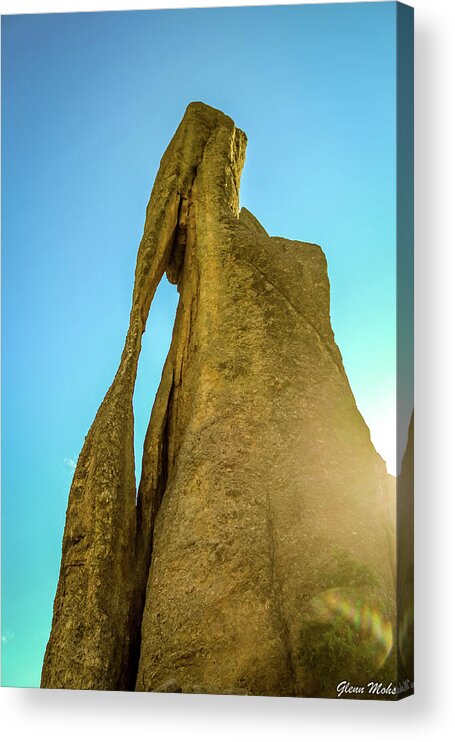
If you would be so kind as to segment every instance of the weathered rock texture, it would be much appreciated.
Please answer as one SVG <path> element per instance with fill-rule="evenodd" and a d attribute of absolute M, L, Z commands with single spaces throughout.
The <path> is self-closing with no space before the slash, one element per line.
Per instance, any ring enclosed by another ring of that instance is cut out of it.
<path fill-rule="evenodd" d="M 86 438 L 71 488 L 52 630 L 43 665 L 42 686 L 283 695 L 331 694 L 302 650 L 302 624 L 317 621 L 326 627 L 336 613 L 321 612 L 321 603 L 336 599 L 380 607 L 385 620 L 394 621 L 394 571 L 385 493 L 390 485 L 383 462 L 373 448 L 367 426 L 358 411 L 331 328 L 327 268 L 323 251 L 316 245 L 269 236 L 249 211 L 239 209 L 239 186 L 247 139 L 227 116 L 201 103 L 192 103 L 163 157 L 151 196 L 137 262 L 130 326 L 119 369 Z M 181 294 L 172 339 L 146 437 L 137 502 L 134 475 L 132 398 L 142 335 L 155 289 L 165 270 Z M 333 680 L 344 679 L 343 668 L 337 668 Z"/>

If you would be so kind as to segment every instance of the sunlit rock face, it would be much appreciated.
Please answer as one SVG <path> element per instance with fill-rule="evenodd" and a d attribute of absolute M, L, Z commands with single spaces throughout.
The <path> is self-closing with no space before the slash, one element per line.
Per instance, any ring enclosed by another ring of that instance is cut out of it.
<path fill-rule="evenodd" d="M 52 630 L 44 662 L 42 684 L 47 687 L 66 687 L 280 695 L 335 695 L 339 681 L 395 680 L 394 525 L 388 510 L 393 484 L 371 442 L 368 429 L 356 406 L 330 323 L 330 293 L 325 256 L 318 245 L 269 236 L 252 214 L 239 207 L 238 194 L 247 138 L 226 115 L 203 104 L 192 103 L 161 161 L 148 209 L 144 235 L 139 250 L 129 330 L 119 370 L 87 436 L 71 488 Z M 172 339 L 146 437 L 137 502 L 135 498 L 132 399 L 141 337 L 155 289 L 165 270 L 181 294 Z"/>

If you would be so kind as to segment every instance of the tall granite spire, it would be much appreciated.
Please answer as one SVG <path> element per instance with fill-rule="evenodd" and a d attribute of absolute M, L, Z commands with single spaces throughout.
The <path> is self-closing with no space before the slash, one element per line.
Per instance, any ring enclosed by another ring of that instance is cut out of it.
<path fill-rule="evenodd" d="M 391 482 L 355 403 L 331 327 L 326 259 L 319 246 L 269 236 L 249 211 L 239 209 L 239 186 L 247 139 L 228 116 L 201 103 L 191 103 L 163 157 L 150 200 L 137 261 L 130 324 L 119 369 L 86 438 L 71 486 L 51 635 L 43 664 L 43 687 L 156 690 L 283 695 L 330 694 L 347 667 L 333 668 L 329 684 L 314 660 L 330 627 L 346 645 L 355 612 L 363 615 L 367 665 L 377 669 L 393 656 L 394 589 L 393 532 L 386 510 Z M 137 502 L 134 471 L 132 399 L 142 336 L 155 290 L 165 271 L 180 293 L 172 341 L 146 435 Z M 376 630 L 368 633 L 368 616 L 374 616 Z"/>

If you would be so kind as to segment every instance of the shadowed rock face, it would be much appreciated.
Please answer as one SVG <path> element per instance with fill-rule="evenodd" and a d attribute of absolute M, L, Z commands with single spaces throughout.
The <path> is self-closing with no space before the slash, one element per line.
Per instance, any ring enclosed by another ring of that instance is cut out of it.
<path fill-rule="evenodd" d="M 400 473 L 397 483 L 397 528 L 400 534 L 397 551 L 397 628 L 398 650 L 398 669 L 400 680 L 414 679 L 414 412 L 412 414 L 409 426 L 407 447 L 404 454 Z"/>
<path fill-rule="evenodd" d="M 51 635 L 43 664 L 43 687 L 124 689 L 280 695 L 332 694 L 308 652 L 316 626 L 324 630 L 342 615 L 342 603 L 382 611 L 383 626 L 394 621 L 393 532 L 387 513 L 387 494 L 391 485 L 383 462 L 371 444 L 369 432 L 355 404 L 331 328 L 327 265 L 319 246 L 269 236 L 252 214 L 239 207 L 238 192 L 247 138 L 226 115 L 200 103 L 189 107 L 161 162 L 148 207 L 144 235 L 139 248 L 129 330 L 117 375 L 99 410 L 81 452 L 71 488 Z M 134 471 L 132 398 L 142 335 L 155 289 L 165 270 L 181 294 L 172 339 L 146 436 L 137 504 Z M 336 669 L 330 683 L 345 678 L 346 667 Z"/>

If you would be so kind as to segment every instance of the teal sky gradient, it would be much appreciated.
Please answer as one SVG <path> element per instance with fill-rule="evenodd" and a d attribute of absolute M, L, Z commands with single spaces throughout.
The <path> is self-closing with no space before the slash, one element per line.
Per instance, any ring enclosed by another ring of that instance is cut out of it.
<path fill-rule="evenodd" d="M 127 328 L 136 254 L 144 223 L 145 209 L 161 156 L 190 101 L 199 99 L 228 113 L 248 135 L 247 160 L 242 181 L 241 204 L 252 210 L 270 234 L 319 243 L 328 258 L 334 331 L 357 402 L 371 430 L 373 440 L 394 473 L 396 222 L 395 218 L 396 4 L 382 3 L 48 15 L 2 17 L 3 401 L 2 681 L 4 685 L 38 686 L 42 659 L 50 628 L 68 493 L 74 465 L 94 415 L 116 371 Z M 135 400 L 137 461 L 172 330 L 177 299 L 176 288 L 163 281 L 154 302 L 143 345 Z"/>

